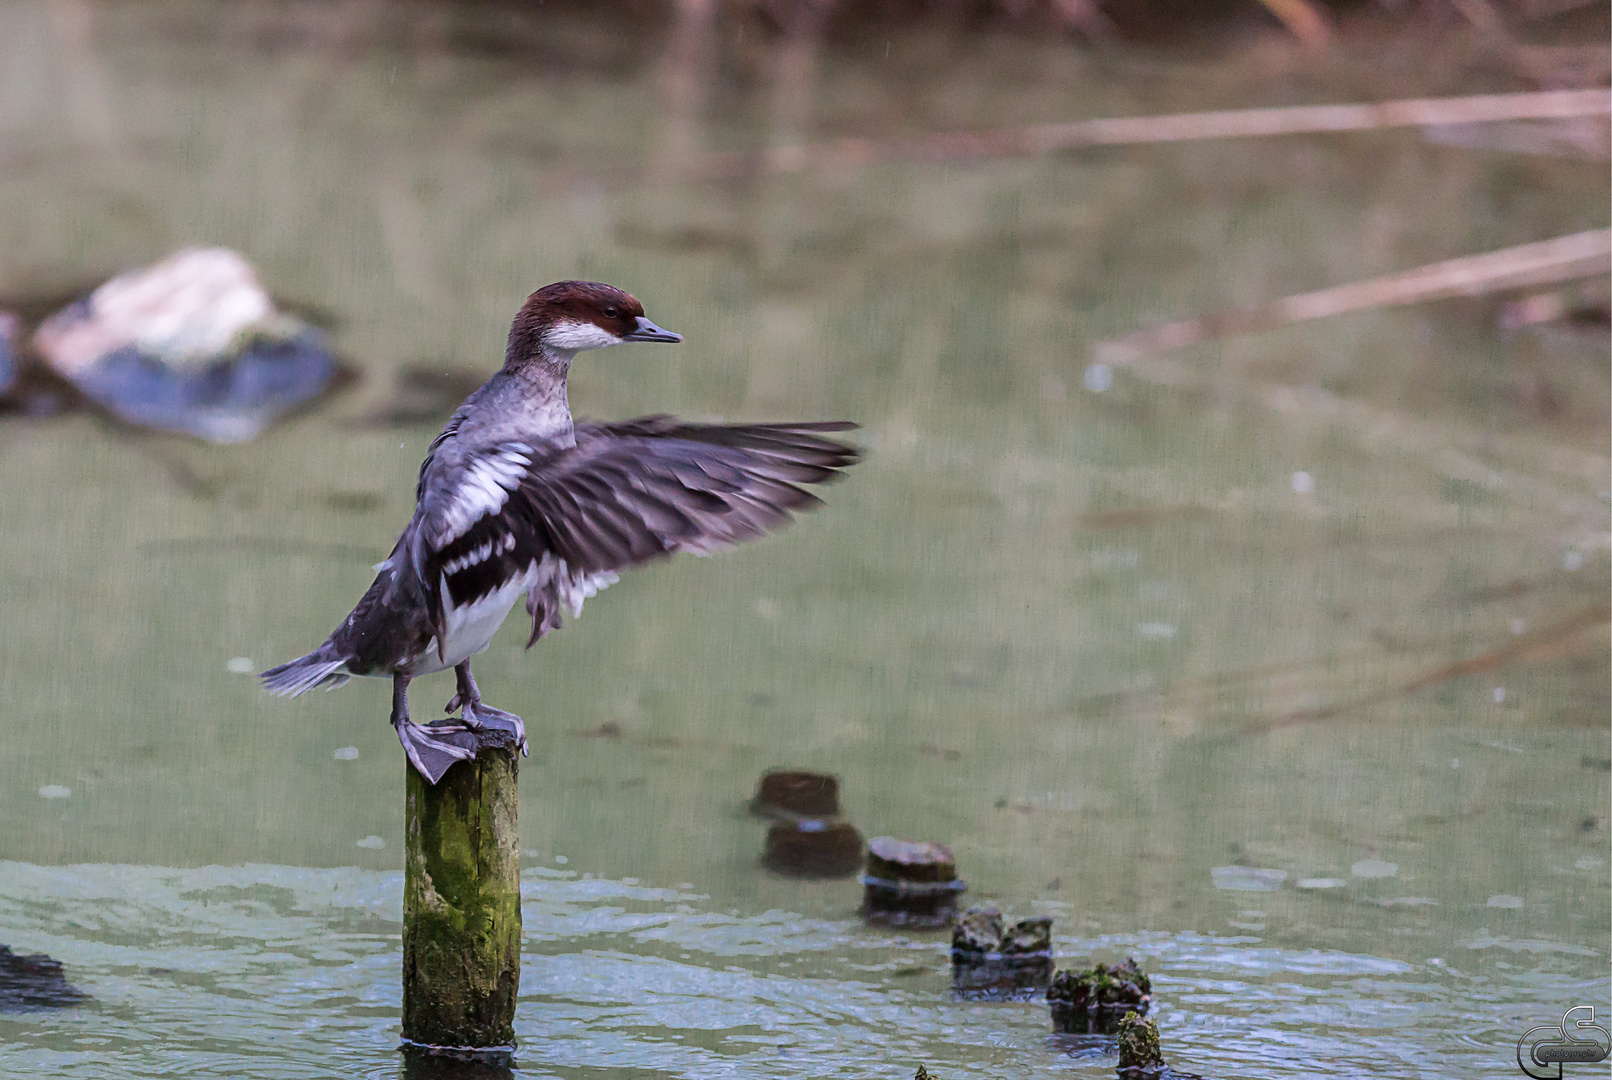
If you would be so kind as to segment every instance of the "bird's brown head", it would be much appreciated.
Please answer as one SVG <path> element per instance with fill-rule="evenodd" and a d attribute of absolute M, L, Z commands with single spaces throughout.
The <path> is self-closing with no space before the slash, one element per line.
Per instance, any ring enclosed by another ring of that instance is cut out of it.
<path fill-rule="evenodd" d="M 512 323 L 506 355 L 506 367 L 544 358 L 567 362 L 577 352 L 631 342 L 681 342 L 681 336 L 658 327 L 645 316 L 642 304 L 629 293 L 601 282 L 565 281 L 548 285 L 531 294 Z"/>

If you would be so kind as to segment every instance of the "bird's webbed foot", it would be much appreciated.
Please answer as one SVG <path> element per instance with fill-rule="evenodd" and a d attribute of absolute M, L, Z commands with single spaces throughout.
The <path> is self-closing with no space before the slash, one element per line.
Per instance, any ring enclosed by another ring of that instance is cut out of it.
<path fill-rule="evenodd" d="M 413 767 L 432 785 L 436 785 L 454 763 L 474 759 L 481 744 L 481 739 L 477 733 L 463 724 L 451 722 L 441 722 L 431 725 L 421 725 L 406 720 L 395 726 L 403 747 Z"/>
<path fill-rule="evenodd" d="M 482 744 L 504 745 L 511 741 L 524 757 L 529 754 L 523 719 L 517 715 L 480 703 L 464 705 L 459 722 L 484 740 Z"/>
<path fill-rule="evenodd" d="M 480 748 L 480 737 L 464 723 L 442 722 L 427 726 L 413 723 L 408 716 L 406 693 L 409 679 L 405 676 L 394 676 L 392 722 L 409 761 L 419 774 L 434 786 L 454 763 L 473 759 Z"/>
<path fill-rule="evenodd" d="M 457 690 L 447 707 L 447 711 L 461 710 L 460 723 L 470 730 L 488 738 L 488 743 L 501 744 L 506 739 L 511 740 L 524 756 L 529 755 L 524 724 L 520 716 L 483 704 L 467 660 L 456 666 Z"/>

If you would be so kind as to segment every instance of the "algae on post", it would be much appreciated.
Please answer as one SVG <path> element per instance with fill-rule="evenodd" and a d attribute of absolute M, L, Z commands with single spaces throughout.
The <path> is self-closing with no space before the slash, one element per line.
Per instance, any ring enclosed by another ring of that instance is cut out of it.
<path fill-rule="evenodd" d="M 473 761 L 455 764 L 434 788 L 408 766 L 403 945 L 403 1037 L 412 1042 L 437 1046 L 489 1048 L 514 1044 L 513 1022 L 519 975 L 521 925 L 518 834 L 517 761 L 512 748 L 485 747 Z"/>
<path fill-rule="evenodd" d="M 1075 1008 L 1124 1004 L 1141 1007 L 1142 1012 L 1146 1011 L 1146 1002 L 1151 992 L 1150 980 L 1133 959 L 1127 958 L 1123 963 L 1111 966 L 1100 964 L 1083 971 L 1059 971 L 1048 994 L 1049 1001 L 1066 1004 Z"/>
<path fill-rule="evenodd" d="M 1151 985 L 1148 977 L 1130 957 L 1122 963 L 1113 966 L 1098 964 L 1084 971 L 1065 970 L 1055 974 L 1047 993 L 1055 1030 L 1067 1033 L 1113 1033 L 1122 1010 L 1129 1009 L 1145 1015 L 1151 1002 Z"/>
<path fill-rule="evenodd" d="M 1158 1071 L 1164 1066 L 1156 1023 L 1152 1020 L 1139 1017 L 1135 1011 L 1128 1011 L 1120 1022 L 1118 1033 L 1119 1057 L 1119 1070 L 1123 1074 L 1135 1071 Z"/>
<path fill-rule="evenodd" d="M 1038 917 L 1022 920 L 1006 928 L 1001 912 L 997 907 L 980 905 L 970 908 L 957 919 L 953 927 L 951 952 L 953 993 L 965 1000 L 1026 1000 L 1048 983 L 1052 973 L 1051 942 L 1051 918 Z"/>

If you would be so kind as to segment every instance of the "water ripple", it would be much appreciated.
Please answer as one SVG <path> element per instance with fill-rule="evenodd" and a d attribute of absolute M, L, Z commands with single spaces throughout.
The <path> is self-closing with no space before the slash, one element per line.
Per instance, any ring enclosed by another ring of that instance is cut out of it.
<path fill-rule="evenodd" d="M 648 1071 L 678 1077 L 827 1077 L 907 1074 L 918 1060 L 950 1078 L 1059 1073 L 1106 1078 L 1113 1066 L 1102 1045 L 1053 1038 L 1042 1003 L 965 1004 L 951 998 L 944 941 L 889 936 L 856 923 L 772 910 L 749 916 L 705 909 L 705 898 L 685 889 L 530 874 L 522 890 L 526 940 L 517 1023 L 523 1071 L 578 1076 L 595 1069 Z M 14 947 L 56 955 L 93 999 L 76 1010 L 0 1017 L 0 1075 L 117 1078 L 397 1076 L 401 874 L 257 866 L 175 869 L 122 866 L 45 867 L 0 863 L 0 920 Z M 1130 952 L 1156 973 L 1157 1015 L 1170 1057 L 1182 1068 L 1214 1077 L 1479 1075 L 1502 1071 L 1517 1033 L 1555 1008 L 1606 997 L 1610 981 L 1571 943 L 1475 939 L 1539 966 L 1465 975 L 1441 961 L 1423 964 L 1339 950 L 1278 948 L 1244 938 L 1155 934 L 1058 939 L 1063 955 Z"/>

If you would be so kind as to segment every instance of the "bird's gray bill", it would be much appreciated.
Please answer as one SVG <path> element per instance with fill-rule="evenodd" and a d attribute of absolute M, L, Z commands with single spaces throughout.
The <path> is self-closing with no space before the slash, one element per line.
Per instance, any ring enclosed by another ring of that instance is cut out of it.
<path fill-rule="evenodd" d="M 657 326 L 646 317 L 638 315 L 636 329 L 628 333 L 622 340 L 630 342 L 654 342 L 679 343 L 683 340 L 681 335 L 666 330 Z"/>

